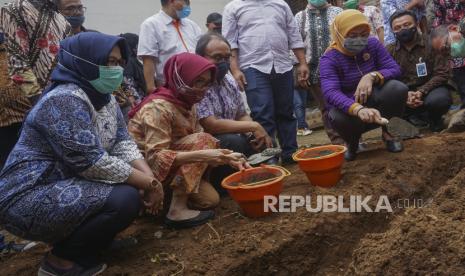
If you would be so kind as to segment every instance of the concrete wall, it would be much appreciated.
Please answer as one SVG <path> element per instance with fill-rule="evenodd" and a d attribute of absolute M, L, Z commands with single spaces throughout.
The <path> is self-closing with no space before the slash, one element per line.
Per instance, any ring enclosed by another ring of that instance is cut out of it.
<path fill-rule="evenodd" d="M 87 14 L 86 27 L 110 34 L 117 34 L 127 32 L 131 32 L 138 33 L 140 24 L 148 17 L 159 11 L 160 7 L 160 0 L 82 0 L 85 6 L 88 7 Z M 191 18 L 203 28 L 205 29 L 205 23 L 207 15 L 212 12 L 218 12 L 222 13 L 224 6 L 231 0 L 191 0 L 192 12 Z M 10 1 L 7 0 L 0 0 L 1 5 Z"/>

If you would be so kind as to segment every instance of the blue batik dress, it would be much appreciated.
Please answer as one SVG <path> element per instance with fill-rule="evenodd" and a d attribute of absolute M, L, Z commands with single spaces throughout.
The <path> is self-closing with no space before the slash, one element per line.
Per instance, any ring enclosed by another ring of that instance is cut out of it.
<path fill-rule="evenodd" d="M 45 95 L 31 111 L 25 120 L 19 141 L 11 153 L 3 170 L 0 174 L 0 225 L 12 233 L 22 238 L 53 243 L 60 241 L 69 235 L 87 218 L 99 212 L 114 186 L 125 182 L 133 169 L 128 163 L 143 158 L 132 139 L 129 135 L 122 114 L 113 96 L 110 102 L 98 111 L 94 108 L 86 93 L 74 84 L 65 84 L 57 87 Z"/>

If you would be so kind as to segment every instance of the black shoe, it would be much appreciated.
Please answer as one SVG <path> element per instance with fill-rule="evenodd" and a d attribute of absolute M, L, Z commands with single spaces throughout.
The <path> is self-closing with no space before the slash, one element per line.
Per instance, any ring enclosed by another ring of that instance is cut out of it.
<path fill-rule="evenodd" d="M 298 163 L 291 157 L 282 157 L 281 164 L 284 165 L 292 165 Z"/>
<path fill-rule="evenodd" d="M 84 268 L 76 264 L 69 269 L 64 270 L 55 268 L 47 261 L 43 260 L 41 265 L 38 271 L 38 276 L 58 276 L 62 275 L 71 276 L 91 276 L 98 275 L 102 273 L 106 270 L 107 266 L 106 264 L 100 264 L 93 267 L 88 268 Z"/>
<path fill-rule="evenodd" d="M 200 212 L 196 217 L 184 220 L 176 221 L 177 220 L 172 220 L 166 217 L 164 221 L 165 225 L 169 228 L 176 229 L 183 229 L 190 228 L 202 225 L 206 223 L 210 220 L 214 218 L 215 214 L 215 212 L 211 210 L 207 210 L 209 211 L 200 211 Z"/>
<path fill-rule="evenodd" d="M 356 150 L 355 152 L 353 151 L 347 150 L 344 155 L 345 160 L 351 162 L 349 161 L 354 161 L 356 159 L 357 155 Z"/>
<path fill-rule="evenodd" d="M 352 145 L 347 145 L 347 150 L 344 155 L 345 160 L 350 162 L 355 160 L 357 156 L 357 152 L 359 145 L 358 141 L 357 143 L 351 146 Z"/>
<path fill-rule="evenodd" d="M 418 116 L 416 115 L 412 115 L 408 117 L 407 121 L 409 122 L 418 128 L 424 128 L 428 127 L 428 123 Z"/>
<path fill-rule="evenodd" d="M 394 140 L 386 140 L 385 143 L 387 151 L 394 153 L 402 152 L 404 149 L 402 141 Z"/>
<path fill-rule="evenodd" d="M 440 132 L 445 129 L 442 119 L 438 119 L 440 120 L 431 120 L 430 126 L 430 130 L 433 132 Z"/>
<path fill-rule="evenodd" d="M 279 165 L 279 159 L 276 157 L 274 157 L 270 159 L 265 162 L 266 165 Z"/>

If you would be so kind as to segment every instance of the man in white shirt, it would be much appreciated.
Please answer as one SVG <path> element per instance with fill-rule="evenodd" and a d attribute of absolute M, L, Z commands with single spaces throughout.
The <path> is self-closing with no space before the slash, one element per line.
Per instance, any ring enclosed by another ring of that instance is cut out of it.
<path fill-rule="evenodd" d="M 287 3 L 282 0 L 234 0 L 227 4 L 223 13 L 223 24 L 222 33 L 231 45 L 231 71 L 242 90 L 245 90 L 253 119 L 261 124 L 272 138 L 277 136 L 282 149 L 282 164 L 288 164 L 293 163 L 292 155 L 297 149 L 296 131 L 297 127 L 294 115 L 294 84 L 292 71 L 293 63 L 289 53 L 293 51 L 299 62 L 297 69 L 298 81 L 305 87 L 309 72 L 305 57 L 304 43 L 293 15 Z"/>
<path fill-rule="evenodd" d="M 150 17 L 143 22 L 141 26 L 138 50 L 138 56 L 142 58 L 144 67 L 144 75 L 147 85 L 147 92 L 151 93 L 159 86 L 164 84 L 163 68 L 167 60 L 172 56 L 179 53 L 186 52 L 194 53 L 196 44 L 198 39 L 202 34 L 199 26 L 194 22 L 187 18 L 190 14 L 190 0 L 161 0 L 162 9 L 156 14 Z"/>

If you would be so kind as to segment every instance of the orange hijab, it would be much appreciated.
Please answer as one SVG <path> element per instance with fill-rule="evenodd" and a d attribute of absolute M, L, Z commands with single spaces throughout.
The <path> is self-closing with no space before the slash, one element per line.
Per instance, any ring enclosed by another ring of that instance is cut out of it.
<path fill-rule="evenodd" d="M 355 28 L 361 26 L 366 26 L 367 29 L 370 30 L 370 26 L 368 20 L 360 11 L 351 9 L 342 12 L 336 16 L 331 26 L 331 35 L 332 41 L 331 41 L 329 49 L 335 49 L 344 54 L 350 56 L 356 55 L 348 51 L 343 47 L 345 38 L 350 31 Z"/>

